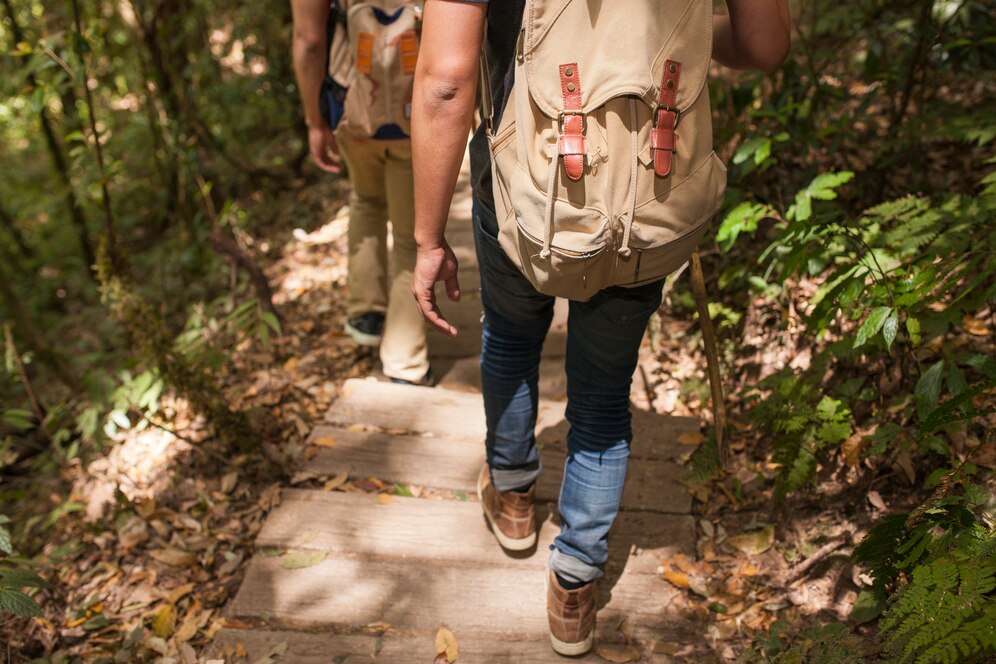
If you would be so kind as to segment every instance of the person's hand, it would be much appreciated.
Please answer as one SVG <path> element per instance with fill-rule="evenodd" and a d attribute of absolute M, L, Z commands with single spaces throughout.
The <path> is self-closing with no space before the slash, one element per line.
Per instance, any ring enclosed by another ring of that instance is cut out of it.
<path fill-rule="evenodd" d="M 331 173 L 341 173 L 341 158 L 332 129 L 324 122 L 320 122 L 308 128 L 308 135 L 310 152 L 314 162 L 321 170 Z"/>
<path fill-rule="evenodd" d="M 447 242 L 443 240 L 440 245 L 429 248 L 419 247 L 417 255 L 416 264 L 413 272 L 412 291 L 423 319 L 433 327 L 450 337 L 457 335 L 457 329 L 444 318 L 436 302 L 435 284 L 438 280 L 444 282 L 447 295 L 451 301 L 459 301 L 460 293 L 457 275 L 458 261 Z"/>

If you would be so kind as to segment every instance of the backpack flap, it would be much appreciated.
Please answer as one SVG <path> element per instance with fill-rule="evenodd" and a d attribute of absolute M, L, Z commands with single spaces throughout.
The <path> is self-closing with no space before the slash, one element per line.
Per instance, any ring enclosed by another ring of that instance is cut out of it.
<path fill-rule="evenodd" d="M 352 66 L 349 82 L 349 94 L 346 99 L 344 126 L 358 136 L 388 139 L 407 138 L 410 134 L 412 91 L 419 44 L 419 35 L 422 11 L 421 2 L 389 0 L 369 0 L 349 4 L 347 12 L 347 50 Z"/>
<path fill-rule="evenodd" d="M 492 141 L 496 206 L 501 230 L 499 237 L 506 252 L 541 292 L 585 301 L 601 289 L 613 285 L 634 286 L 666 276 L 688 258 L 722 200 L 726 170 L 712 151 L 711 111 L 705 83 L 711 58 L 712 8 L 709 0 L 658 1 L 654 0 L 527 0 L 512 94 Z"/>

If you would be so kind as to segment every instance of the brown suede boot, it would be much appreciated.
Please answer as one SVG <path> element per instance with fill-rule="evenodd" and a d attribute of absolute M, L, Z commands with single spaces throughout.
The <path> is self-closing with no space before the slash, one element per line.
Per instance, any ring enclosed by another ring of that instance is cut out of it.
<path fill-rule="evenodd" d="M 547 581 L 547 609 L 551 643 L 554 650 L 561 655 L 572 656 L 584 654 L 592 648 L 596 613 L 596 582 L 592 581 L 574 590 L 567 590 L 560 585 L 553 570 L 549 570 Z"/>
<path fill-rule="evenodd" d="M 509 491 L 505 492 L 497 491 L 491 481 L 488 466 L 485 464 L 480 473 L 477 484 L 477 492 L 485 515 L 499 544 L 504 548 L 511 551 L 527 550 L 535 544 L 537 537 L 535 521 L 534 500 L 535 484 L 526 492 Z"/>

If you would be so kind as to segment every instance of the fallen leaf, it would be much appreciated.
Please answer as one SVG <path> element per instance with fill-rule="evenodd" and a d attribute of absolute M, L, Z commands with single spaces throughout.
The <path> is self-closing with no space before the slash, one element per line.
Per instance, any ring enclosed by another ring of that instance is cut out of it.
<path fill-rule="evenodd" d="M 159 638 L 168 639 L 174 632 L 177 615 L 177 611 L 175 605 L 171 604 L 164 604 L 157 613 L 153 621 L 152 628 L 152 633 Z"/>
<path fill-rule="evenodd" d="M 965 331 L 974 336 L 989 336 L 989 329 L 985 322 L 970 315 L 965 315 L 962 320 L 962 326 Z"/>
<path fill-rule="evenodd" d="M 842 454 L 847 464 L 852 467 L 857 466 L 861 461 L 861 453 L 866 447 L 870 445 L 871 440 L 860 433 L 856 433 L 842 443 L 841 448 Z"/>
<path fill-rule="evenodd" d="M 366 492 L 371 493 L 375 491 L 381 491 L 384 487 L 384 483 L 376 478 L 368 477 L 354 480 L 353 484 L 358 488 Z"/>
<path fill-rule="evenodd" d="M 899 467 L 905 473 L 906 477 L 911 485 L 915 484 L 916 480 L 916 473 L 910 455 L 907 450 L 903 450 L 896 456 L 895 465 Z"/>
<path fill-rule="evenodd" d="M 315 445 L 322 447 L 334 447 L 336 443 L 335 439 L 331 436 L 322 436 L 314 439 L 310 441 L 310 444 Z"/>
<path fill-rule="evenodd" d="M 325 560 L 328 555 L 326 551 L 290 551 L 281 556 L 281 567 L 285 569 L 300 569 L 310 567 L 320 563 Z"/>
<path fill-rule="evenodd" d="M 323 491 L 332 491 L 342 486 L 348 479 L 348 473 L 341 473 L 326 481 L 323 486 Z"/>
<path fill-rule="evenodd" d="M 192 567 L 197 563 L 197 559 L 194 554 L 174 548 L 167 548 L 163 549 L 153 549 L 149 551 L 149 555 L 154 559 L 168 565 L 178 567 Z"/>
<path fill-rule="evenodd" d="M 225 628 L 247 630 L 252 629 L 252 626 L 246 622 L 238 619 L 222 618 L 219 622 L 220 626 Z"/>
<path fill-rule="evenodd" d="M 679 553 L 669 559 L 669 563 L 686 574 L 690 574 L 696 571 L 695 567 L 689 559 L 687 555 Z"/>
<path fill-rule="evenodd" d="M 391 503 L 393 499 L 392 495 L 384 493 L 378 494 L 378 503 L 383 504 L 387 504 Z"/>
<path fill-rule="evenodd" d="M 389 623 L 385 622 L 380 622 L 368 623 L 365 628 L 370 631 L 377 634 L 383 634 L 393 626 Z"/>
<path fill-rule="evenodd" d="M 680 444 L 689 445 L 699 445 L 705 440 L 705 436 L 699 431 L 683 432 L 677 436 L 677 440 Z"/>
<path fill-rule="evenodd" d="M 231 471 L 222 477 L 220 488 L 223 494 L 229 494 L 235 487 L 238 480 L 238 471 Z"/>
<path fill-rule="evenodd" d="M 290 480 L 291 486 L 322 477 L 319 473 L 311 470 L 301 470 L 303 471 L 298 471 L 293 474 Z"/>
<path fill-rule="evenodd" d="M 880 511 L 887 511 L 887 506 L 884 500 L 881 496 L 879 492 L 872 490 L 867 493 L 867 498 L 870 504 Z"/>
<path fill-rule="evenodd" d="M 166 601 L 171 604 L 175 604 L 179 602 L 179 600 L 191 592 L 196 587 L 194 583 L 189 583 L 177 587 L 171 590 L 167 596 Z"/>
<path fill-rule="evenodd" d="M 445 655 L 445 661 L 451 664 L 456 661 L 459 652 L 458 645 L 454 636 L 450 630 L 443 626 L 440 626 L 435 637 L 435 645 L 437 656 Z"/>
<path fill-rule="evenodd" d="M 148 520 L 156 511 L 156 504 L 154 499 L 150 498 L 135 500 L 134 506 L 136 513 L 144 519 Z"/>
<path fill-rule="evenodd" d="M 180 628 L 175 632 L 174 637 L 175 641 L 184 642 L 188 641 L 191 639 L 197 634 L 198 626 L 195 620 L 191 619 L 191 615 L 189 612 L 187 617 L 183 622 Z"/>
<path fill-rule="evenodd" d="M 690 585 L 689 577 L 684 573 L 670 570 L 663 571 L 662 577 L 677 588 L 682 589 L 688 589 Z"/>
<path fill-rule="evenodd" d="M 774 542 L 775 528 L 770 524 L 757 531 L 730 536 L 726 538 L 726 543 L 745 554 L 752 556 L 760 554 L 770 549 Z"/>
<path fill-rule="evenodd" d="M 640 659 L 640 653 L 633 645 L 599 645 L 594 650 L 595 654 L 607 661 L 619 664 L 637 661 Z"/>
<path fill-rule="evenodd" d="M 757 567 L 750 563 L 744 563 L 739 570 L 740 575 L 748 577 L 752 577 L 757 575 L 759 571 Z"/>
<path fill-rule="evenodd" d="M 289 373 L 293 373 L 299 363 L 299 359 L 296 357 L 290 357 L 283 365 L 283 370 Z"/>

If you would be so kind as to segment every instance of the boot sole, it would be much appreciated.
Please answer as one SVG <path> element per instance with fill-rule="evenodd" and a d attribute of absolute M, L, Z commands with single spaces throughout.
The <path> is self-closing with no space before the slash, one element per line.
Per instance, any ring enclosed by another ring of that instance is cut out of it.
<path fill-rule="evenodd" d="M 536 532 L 526 538 L 516 539 L 511 538 L 504 534 L 496 524 L 483 499 L 483 489 L 479 480 L 477 486 L 477 495 L 482 507 L 485 517 L 489 524 L 493 534 L 502 548 L 511 551 L 521 551 L 526 550 L 535 545 L 538 535 Z"/>
<path fill-rule="evenodd" d="M 381 341 L 381 335 L 374 335 L 365 333 L 352 326 L 347 322 L 344 327 L 345 331 L 358 345 L 368 347 L 376 347 L 380 345 Z"/>
<path fill-rule="evenodd" d="M 550 636 L 551 644 L 554 651 L 561 655 L 570 656 L 576 656 L 586 653 L 592 649 L 594 637 L 594 631 L 591 631 L 584 641 L 575 643 L 566 643 L 557 639 L 551 632 Z"/>

